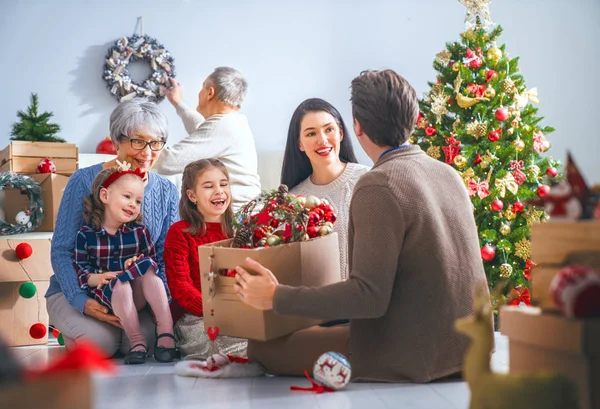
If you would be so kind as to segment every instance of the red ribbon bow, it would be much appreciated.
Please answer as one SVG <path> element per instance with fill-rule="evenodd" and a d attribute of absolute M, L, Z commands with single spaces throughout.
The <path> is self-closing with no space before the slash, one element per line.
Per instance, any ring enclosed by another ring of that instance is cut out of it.
<path fill-rule="evenodd" d="M 304 373 L 306 377 L 311 383 L 311 387 L 304 387 L 292 386 L 291 385 L 290 390 L 295 391 L 304 391 L 315 392 L 316 394 L 320 394 L 326 392 L 334 392 L 335 390 L 331 388 L 324 386 L 320 385 L 313 380 L 308 373 L 308 372 L 305 368 Z"/>
<path fill-rule="evenodd" d="M 471 179 L 468 183 L 468 187 L 467 185 L 469 196 L 473 196 L 476 194 L 478 195 L 480 199 L 482 199 L 488 196 L 489 196 L 489 185 L 487 181 L 485 181 L 478 183 Z"/>

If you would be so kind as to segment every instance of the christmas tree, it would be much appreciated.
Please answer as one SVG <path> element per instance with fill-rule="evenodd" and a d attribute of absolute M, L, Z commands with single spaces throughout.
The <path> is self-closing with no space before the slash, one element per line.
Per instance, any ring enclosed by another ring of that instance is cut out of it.
<path fill-rule="evenodd" d="M 472 203 L 480 241 L 481 253 L 495 309 L 501 304 L 529 303 L 529 289 L 530 271 L 534 263 L 530 258 L 530 229 L 533 224 L 545 221 L 548 217 L 542 208 L 529 204 L 528 200 L 546 196 L 549 192 L 548 179 L 557 177 L 559 162 L 540 155 L 551 147 L 545 136 L 555 129 L 540 124 L 543 118 L 536 115 L 539 109 L 530 103 L 539 103 L 536 89 L 527 89 L 523 76 L 519 74 L 518 58 L 510 58 L 503 45 L 496 46 L 502 29 L 491 22 L 488 6 L 490 0 L 458 0 L 467 6 L 466 31 L 462 33 L 460 42 L 446 43 L 446 49 L 437 54 L 433 66 L 437 73 L 437 83 L 429 83 L 431 90 L 420 102 L 420 112 L 416 129 L 411 138 L 413 143 L 418 143 L 427 154 L 454 167 L 462 178 Z"/>
<path fill-rule="evenodd" d="M 18 111 L 17 115 L 20 119 L 20 122 L 16 122 L 12 125 L 11 140 L 38 142 L 65 142 L 65 140 L 55 136 L 60 130 L 60 126 L 53 123 L 49 123 L 50 118 L 53 116 L 53 112 L 45 112 L 38 116 L 38 98 L 37 94 L 31 93 L 31 103 L 26 112 Z"/>

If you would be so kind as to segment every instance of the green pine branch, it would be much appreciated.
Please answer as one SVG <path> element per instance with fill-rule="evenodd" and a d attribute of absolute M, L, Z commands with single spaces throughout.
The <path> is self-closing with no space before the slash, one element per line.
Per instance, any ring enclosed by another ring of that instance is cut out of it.
<path fill-rule="evenodd" d="M 61 128 L 58 124 L 48 122 L 53 116 L 53 112 L 44 112 L 38 116 L 38 109 L 39 103 L 37 94 L 32 93 L 30 99 L 30 104 L 26 112 L 22 111 L 17 111 L 17 117 L 21 120 L 12 124 L 11 140 L 18 141 L 43 142 L 65 142 L 65 140 L 57 136 Z"/>

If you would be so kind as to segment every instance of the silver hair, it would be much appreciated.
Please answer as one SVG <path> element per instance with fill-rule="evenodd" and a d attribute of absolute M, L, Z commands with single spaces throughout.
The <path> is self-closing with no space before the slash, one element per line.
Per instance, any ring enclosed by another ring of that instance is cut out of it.
<path fill-rule="evenodd" d="M 247 91 L 248 85 L 247 81 L 239 71 L 229 67 L 217 67 L 207 78 L 210 85 L 214 86 L 217 99 L 223 103 L 235 107 L 240 108 Z"/>
<path fill-rule="evenodd" d="M 123 136 L 131 137 L 137 132 L 142 132 L 158 140 L 162 140 L 166 142 L 168 138 L 168 123 L 166 118 L 155 103 L 149 101 L 143 98 L 135 98 L 130 100 L 119 103 L 110 116 L 110 137 L 115 145 L 119 145 Z"/>

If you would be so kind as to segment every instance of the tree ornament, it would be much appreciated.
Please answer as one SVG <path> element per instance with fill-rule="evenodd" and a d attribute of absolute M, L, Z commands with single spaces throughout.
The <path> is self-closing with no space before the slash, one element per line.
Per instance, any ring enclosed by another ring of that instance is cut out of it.
<path fill-rule="evenodd" d="M 437 54 L 436 55 L 436 59 L 441 63 L 444 65 L 448 65 L 450 61 L 450 59 L 452 55 L 448 50 L 445 49 Z"/>
<path fill-rule="evenodd" d="M 532 165 L 534 164 L 527 166 L 527 170 L 531 177 L 534 179 L 538 178 L 538 177 L 540 173 L 540 168 L 536 165 Z"/>
<path fill-rule="evenodd" d="M 501 107 L 497 109 L 495 113 L 495 116 L 498 121 L 505 121 L 509 118 L 509 114 L 507 109 L 503 107 Z"/>
<path fill-rule="evenodd" d="M 495 249 L 493 246 L 485 244 L 481 249 L 481 256 L 484 261 L 490 261 L 494 259 L 495 255 Z"/>
<path fill-rule="evenodd" d="M 506 223 L 502 223 L 499 229 L 499 232 L 504 236 L 510 234 L 511 230 L 511 229 L 510 225 Z"/>
<path fill-rule="evenodd" d="M 429 156 L 437 160 L 438 159 L 441 157 L 441 151 L 439 146 L 432 145 L 427 149 L 426 154 Z"/>
<path fill-rule="evenodd" d="M 508 278 L 512 275 L 513 269 L 511 265 L 506 263 L 502 263 L 500 267 L 500 276 L 503 278 Z"/>
<path fill-rule="evenodd" d="M 474 98 L 465 96 L 457 92 L 456 96 L 457 104 L 462 108 L 467 108 L 471 107 L 481 101 L 486 101 L 489 99 L 482 97 L 476 97 Z"/>
<path fill-rule="evenodd" d="M 600 316 L 600 273 L 589 266 L 569 266 L 560 270 L 553 279 L 551 285 L 551 293 L 554 303 L 558 310 L 568 317 L 578 318 L 589 317 L 596 317 Z"/>
<path fill-rule="evenodd" d="M 504 205 L 502 201 L 498 199 L 495 199 L 491 204 L 491 209 L 496 212 L 501 212 L 503 209 Z"/>
<path fill-rule="evenodd" d="M 36 323 L 31 326 L 29 331 L 30 335 L 33 339 L 41 339 L 45 337 L 47 333 L 47 329 L 45 325 L 41 323 Z"/>
<path fill-rule="evenodd" d="M 510 78 L 506 78 L 506 79 L 502 81 L 502 90 L 507 94 L 512 94 L 516 92 L 516 87 L 514 81 Z"/>
<path fill-rule="evenodd" d="M 115 155 L 118 153 L 114 145 L 110 136 L 108 136 L 100 142 L 98 144 L 96 148 L 96 153 L 99 154 L 110 154 Z"/>
<path fill-rule="evenodd" d="M 513 141 L 513 146 L 514 146 L 516 151 L 520 152 L 524 150 L 525 146 L 525 144 L 521 139 L 517 137 L 518 138 Z"/>
<path fill-rule="evenodd" d="M 498 76 L 496 71 L 492 70 L 488 70 L 486 74 L 486 82 L 490 82 L 492 79 L 497 77 Z M 495 95 L 495 89 L 492 87 L 487 88 L 494 91 L 492 97 Z"/>
<path fill-rule="evenodd" d="M 21 260 L 27 259 L 28 258 L 33 254 L 33 250 L 30 244 L 25 242 L 23 242 L 16 246 L 15 251 L 17 257 Z"/>
<path fill-rule="evenodd" d="M 425 132 L 428 137 L 434 136 L 437 132 L 437 130 L 433 127 L 430 126 L 426 128 Z"/>
<path fill-rule="evenodd" d="M 547 175 L 554 178 L 555 177 L 558 175 L 558 170 L 554 167 L 549 167 L 546 172 Z"/>
<path fill-rule="evenodd" d="M 516 219 L 517 215 L 512 209 L 513 208 L 507 208 L 504 213 L 504 215 L 508 221 L 511 221 Z"/>
<path fill-rule="evenodd" d="M 467 160 L 464 156 L 460 155 L 457 155 L 454 159 L 454 163 L 458 168 L 462 168 L 467 165 Z"/>
<path fill-rule="evenodd" d="M 514 213 L 518 213 L 523 212 L 525 207 L 523 203 L 519 201 L 518 201 L 514 203 L 513 202 L 512 210 Z"/>
<path fill-rule="evenodd" d="M 500 135 L 499 134 L 496 130 L 492 130 L 488 135 L 488 139 L 492 142 L 495 142 L 499 140 L 500 139 Z"/>
<path fill-rule="evenodd" d="M 30 299 L 31 298 L 36 294 L 37 290 L 36 286 L 33 282 L 29 281 L 24 283 L 19 286 L 19 295 L 24 298 L 26 299 Z"/>
<path fill-rule="evenodd" d="M 321 203 L 321 200 L 318 198 L 314 196 L 307 196 L 305 205 L 306 207 L 307 208 L 311 210 L 318 207 Z"/>
<path fill-rule="evenodd" d="M 537 190 L 537 193 L 540 198 L 543 198 L 547 196 L 550 192 L 550 187 L 546 185 L 540 185 Z"/>
<path fill-rule="evenodd" d="M 486 55 L 488 60 L 495 62 L 496 62 L 502 58 L 502 52 L 498 47 L 494 46 L 493 47 L 489 49 Z"/>
<path fill-rule="evenodd" d="M 545 212 L 536 208 L 532 206 L 524 213 L 523 217 L 526 219 L 528 227 L 529 226 L 531 226 L 535 224 L 540 222 L 541 217 L 545 216 Z"/>
<path fill-rule="evenodd" d="M 530 242 L 526 238 L 522 238 L 521 240 L 516 243 L 515 244 L 515 255 L 525 260 L 529 259 L 530 255 L 530 250 L 531 246 Z"/>
<path fill-rule="evenodd" d="M 30 215 L 28 215 L 26 211 L 19 211 L 15 217 L 15 219 L 16 223 L 23 226 L 27 226 L 30 221 Z"/>
<path fill-rule="evenodd" d="M 493 87 L 489 87 L 485 89 L 484 95 L 485 97 L 491 99 L 494 97 L 495 97 L 496 93 L 495 89 Z"/>
<path fill-rule="evenodd" d="M 277 246 L 277 245 L 281 244 L 281 238 L 278 236 L 274 234 L 269 236 L 268 236 L 266 240 L 266 244 L 271 247 Z"/>
<path fill-rule="evenodd" d="M 37 172 L 42 174 L 47 173 L 56 173 L 56 167 L 52 160 L 48 158 L 43 158 L 39 163 L 37 167 Z"/>
<path fill-rule="evenodd" d="M 513 135 L 514 133 L 514 127 L 513 129 L 512 127 L 508 129 L 507 132 L 509 135 Z"/>
<path fill-rule="evenodd" d="M 65 344 L 64 337 L 62 333 L 60 333 L 57 339 L 57 340 L 59 344 L 59 345 L 64 346 Z"/>
<path fill-rule="evenodd" d="M 334 390 L 338 390 L 346 386 L 350 382 L 351 374 L 351 367 L 349 362 L 345 356 L 336 352 L 326 352 L 318 358 L 313 367 L 313 375 L 316 382 L 323 386 Z"/>
<path fill-rule="evenodd" d="M 328 226 L 326 225 L 324 225 L 319 228 L 318 233 L 319 236 L 324 236 L 332 233 L 332 229 Z"/>
<path fill-rule="evenodd" d="M 52 331 L 52 335 L 56 338 L 58 339 L 59 335 L 60 335 L 60 331 L 56 328 L 55 327 Z"/>
<path fill-rule="evenodd" d="M 476 120 L 472 122 L 471 122 L 466 125 L 466 129 L 467 133 L 468 134 L 478 139 L 483 136 L 486 135 L 487 131 L 487 126 L 485 123 L 478 121 L 480 120 Z"/>
<path fill-rule="evenodd" d="M 452 65 L 452 69 L 455 73 L 456 72 L 460 71 L 460 67 L 461 63 L 460 62 L 456 62 Z"/>

